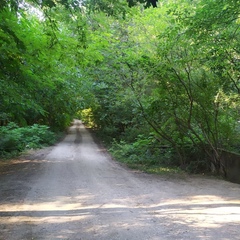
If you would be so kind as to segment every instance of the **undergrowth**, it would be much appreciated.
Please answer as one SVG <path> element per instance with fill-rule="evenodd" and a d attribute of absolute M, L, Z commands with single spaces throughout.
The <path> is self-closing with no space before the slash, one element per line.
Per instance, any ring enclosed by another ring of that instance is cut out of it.
<path fill-rule="evenodd" d="M 155 141 L 154 137 L 146 137 L 140 134 L 133 143 L 128 143 L 124 141 L 119 141 L 121 142 L 114 141 L 111 146 L 109 150 L 113 157 L 117 160 L 127 165 L 128 167 L 150 173 L 158 174 L 162 174 L 183 173 L 183 171 L 179 168 L 174 160 L 174 151 L 170 148 L 160 148 Z"/>
<path fill-rule="evenodd" d="M 28 149 L 35 149 L 39 148 L 53 144 L 56 140 L 56 134 L 51 131 L 48 126 L 44 125 L 35 124 L 31 126 L 24 127 L 20 127 L 12 122 L 5 126 L 0 127 L 0 158 L 9 158 L 17 155 L 21 152 Z"/>

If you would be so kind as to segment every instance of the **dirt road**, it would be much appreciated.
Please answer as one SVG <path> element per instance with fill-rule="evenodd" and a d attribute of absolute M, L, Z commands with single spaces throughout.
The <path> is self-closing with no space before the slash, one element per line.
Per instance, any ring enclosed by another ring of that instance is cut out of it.
<path fill-rule="evenodd" d="M 28 157 L 1 166 L 0 171 L 0 239 L 7 240 L 53 240 L 57 239 L 82 240 L 168 240 L 183 239 L 224 240 L 240 239 L 240 185 L 219 180 L 199 177 L 188 177 L 181 179 L 149 175 L 124 168 L 110 158 L 99 146 L 95 144 L 90 134 L 79 121 L 75 121 L 64 140 L 54 147 L 41 150 Z"/>

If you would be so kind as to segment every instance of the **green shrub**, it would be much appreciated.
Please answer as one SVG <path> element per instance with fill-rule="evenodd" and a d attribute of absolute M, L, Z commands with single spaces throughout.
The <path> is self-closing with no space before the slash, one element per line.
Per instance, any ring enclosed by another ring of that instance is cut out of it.
<path fill-rule="evenodd" d="M 49 130 L 49 127 L 45 125 L 41 125 L 35 124 L 29 127 L 21 129 L 23 140 L 28 148 L 35 148 L 47 145 L 53 144 L 55 141 L 55 134 Z M 35 145 L 37 147 L 31 147 L 30 145 L 34 146 Z"/>
<path fill-rule="evenodd" d="M 9 134 L 1 134 L 0 137 L 0 150 L 4 151 L 21 150 L 22 146 L 20 143 L 21 136 L 19 134 L 13 133 L 11 135 Z"/>
<path fill-rule="evenodd" d="M 16 130 L 18 126 L 14 123 L 11 122 L 6 126 L 1 127 L 0 130 L 0 151 L 9 152 L 16 150 L 18 151 L 22 150 L 23 146 L 22 142 L 21 141 L 21 134 L 18 130 L 17 132 Z"/>
<path fill-rule="evenodd" d="M 18 151 L 18 153 L 26 149 L 37 148 L 41 148 L 41 147 L 53 144 L 56 140 L 55 135 L 54 133 L 50 131 L 48 126 L 35 124 L 31 126 L 23 127 L 19 127 L 14 123 L 10 122 L 7 126 L 4 126 L 0 127 L 0 156 L 3 157 L 13 154 L 14 156 Z"/>
<path fill-rule="evenodd" d="M 149 165 L 147 166 L 154 165 L 175 165 L 175 162 L 173 158 L 174 153 L 171 148 L 166 148 L 162 149 L 159 145 L 159 144 L 155 139 L 153 136 L 138 135 L 138 136 L 133 143 L 128 143 L 124 141 L 117 142 L 117 141 L 113 142 L 112 146 L 110 149 L 110 151 L 116 159 L 129 164 L 136 164 Z"/>

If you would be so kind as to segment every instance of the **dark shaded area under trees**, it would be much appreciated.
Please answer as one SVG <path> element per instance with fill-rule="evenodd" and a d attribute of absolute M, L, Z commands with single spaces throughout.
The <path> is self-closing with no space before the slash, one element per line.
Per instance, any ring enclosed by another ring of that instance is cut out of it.
<path fill-rule="evenodd" d="M 131 7 L 135 6 L 137 3 L 137 2 L 142 3 L 144 3 L 146 8 L 150 7 L 152 6 L 153 8 L 157 7 L 157 4 L 158 0 L 137 0 L 139 1 L 135 0 L 127 0 L 128 2 L 128 6 Z"/>

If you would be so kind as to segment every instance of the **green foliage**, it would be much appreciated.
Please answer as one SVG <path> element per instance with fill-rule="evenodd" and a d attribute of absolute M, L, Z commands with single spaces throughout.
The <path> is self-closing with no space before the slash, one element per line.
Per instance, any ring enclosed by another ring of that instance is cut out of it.
<path fill-rule="evenodd" d="M 153 136 L 149 136 L 139 135 L 133 143 L 128 143 L 122 140 L 119 142 L 115 141 L 110 149 L 110 150 L 114 157 L 115 157 L 121 161 L 129 164 L 149 166 L 154 165 L 158 166 L 160 165 L 165 166 L 169 165 L 176 166 L 177 164 L 176 162 L 172 162 L 173 156 L 173 150 L 169 147 L 163 146 L 159 146 L 156 140 Z"/>
<path fill-rule="evenodd" d="M 35 1 L 28 1 L 32 7 L 28 8 L 9 0 L 0 4 L 0 120 L 2 125 L 14 120 L 20 127 L 35 124 L 44 124 L 56 129 L 64 129 L 76 114 L 80 114 L 81 118 L 91 126 L 99 129 L 109 144 L 115 139 L 112 150 L 115 155 L 124 161 L 145 165 L 170 165 L 179 166 L 191 172 L 204 171 L 214 165 L 217 172 L 221 169 L 220 155 L 222 149 L 230 150 L 239 148 L 239 130 L 238 121 L 240 84 L 239 86 L 240 54 L 239 36 L 240 12 L 239 1 L 203 0 L 177 2 L 173 0 L 159 2 L 160 7 L 144 9 L 142 4 L 155 6 L 157 1 L 97 1 L 93 0 L 85 1 L 81 6 L 75 1 L 41 1 L 41 9 Z M 12 149 L 16 144 L 20 150 L 28 144 L 20 141 L 21 135 L 16 129 L 11 136 L 5 133 L 2 149 Z M 30 130 L 25 130 L 25 134 L 33 146 L 41 142 L 39 136 L 33 137 Z"/>
<path fill-rule="evenodd" d="M 152 136 L 147 137 L 142 135 L 139 135 L 136 140 L 132 143 L 127 143 L 122 140 L 119 142 L 114 141 L 110 149 L 111 154 L 117 159 L 132 168 L 136 168 L 149 173 L 160 174 L 165 174 L 180 173 L 182 172 L 179 167 L 177 161 L 174 161 L 174 151 L 172 148 L 164 146 L 159 146 L 156 141 Z"/>
<path fill-rule="evenodd" d="M 84 48 L 86 39 L 81 37 L 85 34 L 85 30 L 80 27 L 85 24 L 82 16 L 78 13 L 72 13 L 72 18 L 81 20 L 69 22 L 69 13 L 67 9 L 58 4 L 50 10 L 45 8 L 45 17 L 39 8 L 31 6 L 26 6 L 23 4 L 18 10 L 17 15 L 8 8 L 0 11 L 0 107 L 1 116 L 6 116 L 0 120 L 7 122 L 14 121 L 22 126 L 31 125 L 35 123 L 47 124 L 56 129 L 63 129 L 68 126 L 81 103 L 80 99 L 81 93 L 75 89 L 80 89 L 81 83 L 79 79 L 80 73 L 79 66 L 75 66 L 79 56 L 75 48 Z"/>
<path fill-rule="evenodd" d="M 235 130 L 238 119 L 239 105 L 238 97 L 239 93 L 238 79 L 239 71 L 239 40 L 239 7 L 232 1 L 227 4 L 223 1 L 185 1 L 176 3 L 175 1 L 162 2 L 161 8 L 142 11 L 141 7 L 131 9 L 124 20 L 101 16 L 98 29 L 94 28 L 93 35 L 90 34 L 89 54 L 93 49 L 97 50 L 97 61 L 89 64 L 85 71 L 86 76 L 92 83 L 89 89 L 93 94 L 95 99 L 90 106 L 93 110 L 93 117 L 98 126 L 104 133 L 117 140 L 112 150 L 117 157 L 124 161 L 135 163 L 152 162 L 152 159 L 158 159 L 151 155 L 151 146 L 146 137 L 142 141 L 136 136 L 151 132 L 158 141 L 154 143 L 158 149 L 167 145 L 171 151 L 170 155 L 157 150 L 153 155 L 161 159 L 169 159 L 168 164 L 175 163 L 188 171 L 194 172 L 210 170 L 210 166 L 214 165 L 217 172 L 221 169 L 220 157 L 221 149 L 231 149 L 239 137 L 239 132 Z M 105 39 L 100 45 L 100 39 Z"/>
<path fill-rule="evenodd" d="M 84 0 L 83 3 L 83 5 L 85 5 L 87 10 L 89 14 L 93 13 L 102 12 L 106 14 L 107 16 L 111 16 L 125 18 L 126 11 L 127 5 L 127 1 L 125 0 L 120 0 L 116 1 L 112 0 Z"/>
<path fill-rule="evenodd" d="M 5 126 L 0 127 L 0 156 L 3 157 L 7 156 L 9 153 L 12 154 L 22 151 L 26 149 L 38 148 L 49 145 L 53 144 L 56 140 L 56 135 L 48 129 L 50 128 L 48 126 L 35 124 L 31 126 L 27 127 L 20 127 L 16 124 L 12 122 Z"/>

